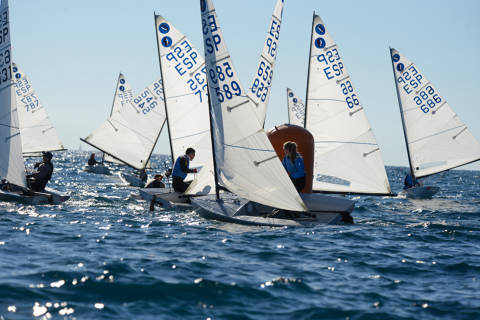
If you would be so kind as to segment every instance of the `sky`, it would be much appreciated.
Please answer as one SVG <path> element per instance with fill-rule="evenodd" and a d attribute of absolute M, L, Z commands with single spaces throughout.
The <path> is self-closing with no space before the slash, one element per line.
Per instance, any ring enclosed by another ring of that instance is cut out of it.
<path fill-rule="evenodd" d="M 338 47 L 380 147 L 385 164 L 407 166 L 408 162 L 393 78 L 388 47 L 394 47 L 415 63 L 465 123 L 475 137 L 480 141 L 480 78 L 480 0 L 451 1 L 447 0 L 369 0 L 357 1 L 285 0 L 279 48 L 265 127 L 267 129 L 287 122 L 287 110 L 286 87 L 291 87 L 304 101 L 305 97 L 312 13 L 320 15 Z M 191 40 L 199 52 L 203 52 L 199 0 L 90 0 L 76 1 L 54 0 L 10 0 L 10 21 L 14 60 L 27 75 L 65 146 L 70 149 L 79 149 L 80 137 L 85 137 L 96 128 L 109 116 L 119 71 L 124 73 L 135 93 L 160 78 L 160 74 L 154 26 L 154 12 L 163 16 Z M 251 85 L 276 0 L 214 0 L 219 22 L 233 61 L 244 87 Z M 163 132 L 154 152 L 169 154 L 168 134 Z M 480 162 L 462 168 L 480 170 Z"/>

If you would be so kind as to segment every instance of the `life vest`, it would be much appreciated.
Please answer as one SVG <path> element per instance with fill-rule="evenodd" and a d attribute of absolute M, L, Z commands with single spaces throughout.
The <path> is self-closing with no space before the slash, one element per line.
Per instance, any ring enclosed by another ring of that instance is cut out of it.
<path fill-rule="evenodd" d="M 182 155 L 177 158 L 175 162 L 173 171 L 172 173 L 172 177 L 180 177 L 183 181 L 187 176 L 187 172 L 184 172 L 181 167 L 181 161 L 184 157 L 186 159 L 187 163 L 187 169 L 188 171 L 190 161 L 187 155 Z"/>

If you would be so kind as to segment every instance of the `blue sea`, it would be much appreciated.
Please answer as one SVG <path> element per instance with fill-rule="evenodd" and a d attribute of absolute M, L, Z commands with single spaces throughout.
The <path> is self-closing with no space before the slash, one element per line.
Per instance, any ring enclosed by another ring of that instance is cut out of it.
<path fill-rule="evenodd" d="M 55 206 L 32 206 L 0 202 L 0 319 L 480 319 L 480 172 L 455 170 L 429 177 L 426 183 L 442 187 L 441 191 L 431 200 L 408 200 L 403 198 L 365 196 L 351 197 L 358 202 L 352 214 L 355 225 L 321 226 L 310 228 L 274 228 L 241 226 L 206 220 L 191 211 L 167 211 L 157 208 L 150 213 L 148 204 L 131 198 L 134 188 L 120 186 L 120 180 L 115 176 L 98 175 L 82 172 L 81 168 L 89 155 L 85 152 L 55 153 L 54 163 L 57 168 L 49 186 L 72 195 L 68 202 Z M 401 191 L 406 168 L 387 167 L 393 191 Z M 157 155 L 153 157 L 153 167 L 162 172 L 164 158 Z"/>

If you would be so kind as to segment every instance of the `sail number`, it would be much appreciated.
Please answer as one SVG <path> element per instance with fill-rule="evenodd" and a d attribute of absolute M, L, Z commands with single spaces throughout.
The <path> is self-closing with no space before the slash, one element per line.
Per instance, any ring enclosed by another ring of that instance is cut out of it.
<path fill-rule="evenodd" d="M 0 53 L 0 85 L 12 79 L 11 60 L 10 51 L 10 47 L 8 47 L 1 52 Z"/>
<path fill-rule="evenodd" d="M 204 67 L 192 75 L 186 71 L 196 67 L 199 63 L 198 54 L 187 40 L 183 40 L 178 46 L 176 46 L 165 56 L 167 60 L 176 64 L 174 68 L 180 78 L 187 76 L 186 85 L 192 91 L 194 95 L 198 95 L 200 103 L 204 102 L 202 94 L 206 94 L 207 89 L 206 80 L 206 68 Z"/>
<path fill-rule="evenodd" d="M 271 85 L 273 75 L 273 71 L 269 63 L 262 58 L 262 61 L 260 62 L 254 82 L 251 88 L 251 93 L 255 95 L 256 97 L 261 99 L 262 102 L 265 102 L 269 90 Z"/>
<path fill-rule="evenodd" d="M 266 47 L 268 56 L 275 59 L 277 53 L 278 43 L 280 31 L 280 24 L 276 22 L 278 21 L 272 20 L 269 30 L 268 35 L 266 42 Z"/>
<path fill-rule="evenodd" d="M 427 86 L 426 88 L 419 92 L 419 94 L 415 96 L 413 100 L 414 100 L 417 105 L 421 107 L 419 108 L 425 113 L 427 113 L 441 102 L 442 102 L 442 98 L 435 91 L 432 86 Z"/>
<path fill-rule="evenodd" d="M 316 57 L 317 61 L 324 64 L 325 66 L 323 70 L 325 77 L 329 80 L 333 79 L 340 76 L 344 74 L 344 66 L 340 56 L 337 49 L 335 48 L 324 53 L 320 54 Z"/>
<path fill-rule="evenodd" d="M 6 42 L 9 41 L 9 26 L 8 13 L 8 9 L 7 9 L 0 13 L 0 45 L 2 45 Z"/>
<path fill-rule="evenodd" d="M 140 109 L 141 109 L 142 113 L 146 115 L 147 114 L 152 110 L 156 108 L 158 105 L 157 99 L 153 96 L 150 90 L 146 89 L 136 97 L 133 101 L 136 107 Z"/>
<path fill-rule="evenodd" d="M 209 69 L 209 76 L 213 84 L 219 86 L 211 88 L 216 91 L 215 92 L 219 102 L 223 102 L 231 99 L 235 96 L 241 96 L 241 89 L 239 84 L 235 80 L 231 80 L 229 84 L 229 79 L 234 78 L 233 70 L 229 62 L 225 62 L 221 65 L 217 65 L 213 68 Z"/>
<path fill-rule="evenodd" d="M 26 109 L 26 112 L 32 111 L 38 107 L 39 105 L 39 101 L 37 97 L 36 97 L 34 93 L 31 94 L 26 96 L 20 99 L 20 100 L 24 105 Z"/>
<path fill-rule="evenodd" d="M 412 64 L 406 71 L 405 70 L 402 74 L 397 80 L 400 85 L 402 85 L 402 89 L 408 94 L 412 93 L 414 88 L 415 89 L 417 88 L 421 85 L 423 77 L 422 76 Z"/>
<path fill-rule="evenodd" d="M 340 84 L 341 90 L 342 88 L 342 93 L 346 96 L 345 101 L 347 104 L 348 108 L 352 109 L 360 104 L 356 94 L 350 81 L 348 80 Z"/>

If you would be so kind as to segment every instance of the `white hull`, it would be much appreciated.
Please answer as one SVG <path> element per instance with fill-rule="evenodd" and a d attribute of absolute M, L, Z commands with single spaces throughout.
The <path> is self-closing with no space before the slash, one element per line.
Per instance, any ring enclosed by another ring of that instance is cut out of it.
<path fill-rule="evenodd" d="M 268 226 L 279 227 L 283 226 L 310 227 L 320 224 L 338 224 L 343 221 L 350 222 L 351 218 L 350 213 L 353 209 L 355 202 L 350 200 L 317 194 L 301 194 L 302 198 L 309 209 L 308 213 L 302 213 L 286 212 L 282 210 L 277 210 L 273 208 L 232 196 L 216 200 L 211 196 L 192 199 L 192 204 L 199 215 L 205 218 L 246 225 Z"/>
<path fill-rule="evenodd" d="M 429 199 L 433 197 L 440 189 L 439 187 L 429 186 L 417 186 L 419 187 L 414 187 L 407 189 L 404 190 L 399 193 L 400 196 L 403 196 L 407 198 L 416 199 Z"/>
<path fill-rule="evenodd" d="M 0 201 L 13 202 L 17 202 L 32 205 L 51 204 L 55 205 L 67 201 L 70 197 L 70 196 L 58 192 L 52 189 L 47 188 L 42 192 L 30 192 L 27 196 L 21 191 L 10 191 L 0 190 Z"/>
<path fill-rule="evenodd" d="M 146 201 L 153 202 L 160 205 L 165 208 L 182 207 L 189 207 L 192 205 L 188 201 L 189 197 L 184 195 L 184 194 L 173 191 L 167 188 L 142 188 L 139 190 L 141 199 Z"/>
<path fill-rule="evenodd" d="M 95 165 L 93 166 L 87 165 L 83 167 L 83 171 L 91 173 L 109 175 L 111 175 L 109 168 L 103 165 Z"/>
<path fill-rule="evenodd" d="M 144 182 L 136 176 L 127 174 L 125 173 L 119 172 L 118 175 L 122 181 L 124 183 L 130 186 L 137 187 L 142 187 L 142 189 L 145 185 L 145 182 Z"/>

